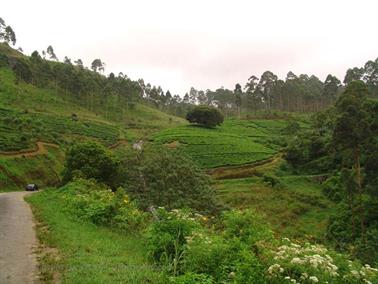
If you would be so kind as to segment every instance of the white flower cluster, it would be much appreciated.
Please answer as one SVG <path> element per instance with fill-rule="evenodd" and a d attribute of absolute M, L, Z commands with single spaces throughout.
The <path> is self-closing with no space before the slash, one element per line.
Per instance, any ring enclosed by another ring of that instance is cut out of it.
<path fill-rule="evenodd" d="M 212 243 L 211 239 L 207 236 L 203 234 L 200 232 L 193 232 L 191 235 L 185 238 L 187 242 L 188 245 L 192 244 L 195 241 L 204 244 L 210 245 Z"/>
<path fill-rule="evenodd" d="M 324 246 L 318 245 L 313 245 L 308 243 L 301 245 L 291 242 L 288 238 L 283 239 L 284 245 L 280 246 L 277 250 L 273 252 L 273 260 L 276 262 L 270 266 L 267 271 L 268 275 L 271 279 L 281 279 L 288 282 L 295 283 L 327 283 L 328 280 L 331 284 L 333 281 L 342 282 L 348 280 L 348 283 L 373 283 L 371 279 L 377 279 L 378 275 L 378 270 L 367 265 L 363 266 L 359 265 L 359 270 L 357 264 L 349 261 L 349 272 L 341 274 L 338 267 L 335 263 L 333 258 L 329 255 L 330 253 Z M 347 262 L 345 259 L 345 267 Z"/>
<path fill-rule="evenodd" d="M 359 269 L 354 266 L 352 262 L 349 262 L 349 265 L 348 265 L 351 270 L 348 274 L 344 275 L 343 279 L 348 280 L 351 282 L 354 280 L 362 282 L 363 283 L 370 284 L 374 283 L 370 280 L 378 276 L 378 269 L 374 268 L 373 269 L 370 265 L 366 264 Z"/>

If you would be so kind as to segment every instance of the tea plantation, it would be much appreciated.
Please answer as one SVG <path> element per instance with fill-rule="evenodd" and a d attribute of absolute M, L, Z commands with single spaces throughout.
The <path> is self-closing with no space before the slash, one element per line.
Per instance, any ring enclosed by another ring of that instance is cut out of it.
<path fill-rule="evenodd" d="M 216 128 L 206 128 L 190 125 L 181 126 L 164 130 L 158 133 L 153 136 L 153 142 L 160 144 L 169 144 L 174 147 L 178 147 L 195 160 L 198 164 L 204 168 L 209 168 L 227 165 L 238 165 L 266 159 L 277 153 L 283 140 L 282 130 L 287 126 L 287 122 L 283 120 L 247 120 L 227 119 L 222 125 Z"/>

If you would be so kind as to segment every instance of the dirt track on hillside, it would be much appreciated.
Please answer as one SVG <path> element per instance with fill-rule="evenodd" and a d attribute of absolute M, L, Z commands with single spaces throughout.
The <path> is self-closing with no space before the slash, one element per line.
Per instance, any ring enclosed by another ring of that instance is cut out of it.
<path fill-rule="evenodd" d="M 278 165 L 282 159 L 282 154 L 278 154 L 268 159 L 259 161 L 252 163 L 240 165 L 232 166 L 224 166 L 216 168 L 210 169 L 207 173 L 215 179 L 233 179 L 250 177 L 255 175 L 265 170 L 270 169 Z"/>
<path fill-rule="evenodd" d="M 34 251 L 38 245 L 34 228 L 34 224 L 32 218 L 32 213 L 29 206 L 24 200 L 24 196 L 31 193 L 23 192 L 11 192 L 7 193 L 0 193 L 0 283 L 7 284 L 33 283 L 37 282 L 37 260 Z"/>
<path fill-rule="evenodd" d="M 48 152 L 48 149 L 47 151 L 46 146 L 57 148 L 60 147 L 56 144 L 39 141 L 37 142 L 36 143 L 36 149 L 24 150 L 18 151 L 4 152 L 0 152 L 0 156 L 10 157 L 14 158 L 19 157 L 27 157 L 45 154 L 49 153 Z"/>
<path fill-rule="evenodd" d="M 29 157 L 39 155 L 47 154 L 48 152 L 46 146 L 49 147 L 59 148 L 59 145 L 56 144 L 39 141 L 37 142 L 36 143 L 36 149 L 24 150 L 16 151 L 4 152 L 0 151 L 0 156 L 13 158 L 22 157 Z M 108 149 L 113 149 L 125 144 L 127 144 L 127 140 L 119 140 L 119 141 L 112 145 L 108 146 Z"/>

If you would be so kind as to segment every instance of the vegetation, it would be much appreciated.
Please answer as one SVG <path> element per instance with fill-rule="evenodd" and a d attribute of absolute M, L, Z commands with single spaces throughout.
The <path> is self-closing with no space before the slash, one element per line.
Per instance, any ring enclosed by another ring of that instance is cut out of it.
<path fill-rule="evenodd" d="M 176 151 L 172 151 L 159 147 L 146 148 L 141 152 L 131 153 L 121 161 L 118 180 L 120 184 L 126 188 L 131 197 L 136 200 L 141 208 L 146 209 L 152 206 L 164 206 L 169 209 L 189 207 L 199 212 L 213 213 L 219 210 L 219 205 L 215 197 L 215 193 L 211 187 L 209 178 L 189 159 L 180 152 Z"/>
<path fill-rule="evenodd" d="M 215 108 L 213 108 L 205 106 L 198 106 L 193 109 L 187 113 L 186 118 L 190 123 L 193 123 L 201 125 L 207 127 L 215 127 L 218 125 L 222 124 L 224 119 L 222 114 Z"/>
<path fill-rule="evenodd" d="M 135 283 L 164 283 L 161 274 L 148 262 L 146 249 L 138 233 L 129 233 L 125 230 L 118 231 L 104 227 L 97 226 L 87 221 L 86 214 L 84 219 L 76 217 L 70 213 L 72 207 L 66 207 L 68 201 L 74 201 L 74 191 L 79 190 L 84 193 L 85 188 L 77 183 L 67 186 L 64 190 L 48 189 L 40 193 L 28 197 L 28 201 L 32 204 L 34 214 L 40 223 L 37 229 L 38 237 L 43 244 L 56 249 L 51 249 L 40 259 L 41 265 L 42 280 L 46 282 L 79 283 L 112 283 L 116 282 Z M 87 191 L 86 198 L 91 194 Z M 63 196 L 69 198 L 64 200 Z"/>
<path fill-rule="evenodd" d="M 71 147 L 67 153 L 63 175 L 63 182 L 71 181 L 75 176 L 77 177 L 92 178 L 100 182 L 108 184 L 114 184 L 113 181 L 116 175 L 117 166 L 115 161 L 110 152 L 101 145 L 93 142 L 87 142 L 75 145 Z"/>
<path fill-rule="evenodd" d="M 281 147 L 282 142 L 284 142 L 282 130 L 287 126 L 286 120 L 264 120 L 260 119 L 254 120 L 247 120 L 227 119 L 222 125 L 214 129 L 209 129 L 193 126 L 182 126 L 164 130 L 153 135 L 154 142 L 160 144 L 165 144 L 170 147 L 176 147 L 181 149 L 202 167 L 208 168 L 226 165 L 238 165 L 266 159 L 271 157 L 278 152 Z"/>
<path fill-rule="evenodd" d="M 59 190 L 50 190 L 33 195 L 27 199 L 34 205 L 36 215 L 40 220 L 49 225 L 49 230 L 38 229 L 39 237 L 49 244 L 58 247 L 64 254 L 57 257 L 50 254 L 44 257 L 44 262 L 58 267 L 63 283 L 86 283 L 100 281 L 114 282 L 127 281 L 134 283 L 191 283 L 200 280 L 204 283 L 230 282 L 235 283 L 285 283 L 286 279 L 312 283 L 327 281 L 334 283 L 359 283 L 368 281 L 372 283 L 377 280 L 378 274 L 377 269 L 359 263 L 350 261 L 344 256 L 318 245 L 294 243 L 287 239 L 275 240 L 271 231 L 262 219 L 252 211 L 230 211 L 225 213 L 217 220 L 211 221 L 205 216 L 180 210 L 167 211 L 162 208 L 155 210 L 153 218 L 143 222 L 130 222 L 131 218 L 125 211 L 142 218 L 143 214 L 129 203 L 124 194 L 114 193 L 93 183 L 82 180 L 78 180 Z M 44 270 L 44 277 L 51 280 L 55 276 Z M 105 225 L 108 227 L 94 227 L 91 222 Z M 144 226 L 148 227 L 145 233 L 138 233 Z M 137 242 L 131 234 L 137 234 L 139 238 Z M 122 222 L 127 226 L 116 229 Z M 110 206 L 115 206 L 113 210 L 105 210 Z M 146 245 L 139 248 L 138 243 Z M 123 218 L 116 218 L 121 213 Z M 131 228 L 130 224 L 138 225 Z M 215 221 L 216 226 L 210 226 Z M 126 266 L 116 266 L 121 263 Z"/>
<path fill-rule="evenodd" d="M 288 149 L 288 160 L 296 167 L 301 166 L 301 170 L 329 172 L 328 179 L 324 184 L 324 191 L 327 196 L 338 203 L 335 213 L 331 218 L 328 226 L 327 237 L 340 249 L 345 250 L 369 263 L 377 262 L 376 233 L 376 207 L 377 201 L 375 191 L 371 189 L 376 186 L 377 169 L 373 161 L 377 148 L 376 130 L 377 104 L 375 100 L 368 100 L 368 89 L 362 81 L 351 81 L 337 101 L 334 110 L 319 114 L 314 119 L 314 127 L 296 138 L 290 145 Z"/>
<path fill-rule="evenodd" d="M 0 17 L 0 84 L 0 191 L 18 190 L 30 182 L 54 187 L 27 197 L 39 222 L 38 233 L 41 243 L 51 248 L 41 259 L 43 281 L 70 283 L 364 283 L 378 283 L 378 213 L 378 101 L 378 59 L 366 63 L 363 68 L 348 69 L 343 83 L 330 73 L 323 83 L 315 76 L 288 74 L 284 81 L 270 71 L 265 71 L 260 78 L 251 75 L 244 87 L 237 83 L 233 91 L 224 88 L 202 91 L 192 88 L 183 98 L 139 80 L 135 82 L 122 73 L 105 75 L 106 64 L 99 58 L 94 59 L 90 67 L 85 67 L 81 59 L 72 60 L 65 55 L 61 63 L 51 44 L 42 52 L 34 51 L 29 57 L 9 47 L 16 44 L 16 33 Z M 185 117 L 191 124 L 168 113 Z M 312 116 L 289 112 L 309 113 L 316 112 Z M 129 145 L 117 148 L 123 141 Z"/>

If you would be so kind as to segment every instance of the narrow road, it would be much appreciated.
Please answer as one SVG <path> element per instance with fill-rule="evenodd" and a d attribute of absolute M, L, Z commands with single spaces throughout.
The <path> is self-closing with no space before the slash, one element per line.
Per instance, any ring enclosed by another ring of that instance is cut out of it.
<path fill-rule="evenodd" d="M 33 251 L 37 244 L 37 238 L 33 226 L 32 213 L 30 207 L 24 200 L 24 196 L 31 193 L 23 192 L 11 192 L 7 193 L 0 193 L 0 284 L 14 284 L 34 283 L 37 278 L 37 261 L 36 256 Z"/>

